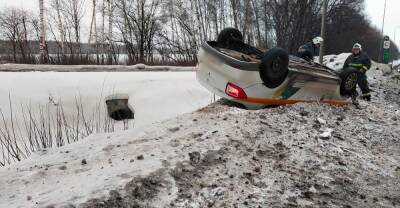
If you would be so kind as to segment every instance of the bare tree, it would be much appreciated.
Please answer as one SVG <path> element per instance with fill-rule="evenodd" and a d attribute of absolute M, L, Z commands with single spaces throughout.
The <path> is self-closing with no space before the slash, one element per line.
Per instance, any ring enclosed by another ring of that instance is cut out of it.
<path fill-rule="evenodd" d="M 0 13 L 0 35 L 8 41 L 6 44 L 11 46 L 11 50 L 12 58 L 13 62 L 31 63 L 35 62 L 29 42 L 30 39 L 34 39 L 34 35 L 30 32 L 34 29 L 35 17 L 29 12 L 21 9 L 11 8 L 7 8 L 4 12 Z"/>
<path fill-rule="evenodd" d="M 58 63 L 91 63 L 89 53 L 96 52 L 98 64 L 111 64 L 118 63 L 120 53 L 125 53 L 128 58 L 127 64 L 144 63 L 154 63 L 160 60 L 163 64 L 172 63 L 195 63 L 198 49 L 204 41 L 215 40 L 222 29 L 228 27 L 234 27 L 242 31 L 246 43 L 266 49 L 276 46 L 282 47 L 291 53 L 295 53 L 299 46 L 310 40 L 313 36 L 319 35 L 320 28 L 322 1 L 318 0 L 193 0 L 87 0 L 51 0 L 50 8 L 44 17 L 42 8 L 40 14 L 46 19 L 25 17 L 18 14 L 4 11 L 5 15 L 0 15 L 0 33 L 3 39 L 7 39 L 6 44 L 9 49 L 9 57 L 15 61 L 30 62 L 30 53 L 38 53 L 42 54 L 43 50 L 37 51 L 36 47 L 31 47 L 31 41 L 38 39 L 42 46 L 47 49 L 46 44 L 52 44 L 52 53 L 62 54 L 64 60 Z M 328 53 L 339 53 L 348 49 L 350 42 L 363 42 L 377 46 L 381 35 L 368 22 L 363 12 L 363 5 L 366 0 L 329 0 L 327 15 L 327 35 L 326 40 Z M 90 19 L 90 27 L 84 27 L 83 17 Z M 92 5 L 90 14 L 84 15 L 88 4 Z M 88 44 L 82 43 L 82 39 L 88 40 Z M 47 36 L 50 41 L 43 43 Z M 370 31 L 362 34 L 358 31 Z M 86 59 L 82 58 L 82 54 L 86 54 Z M 88 31 L 89 37 L 85 36 Z"/>
<path fill-rule="evenodd" d="M 92 12 L 90 28 L 88 43 L 90 44 L 92 41 L 93 36 L 96 37 L 96 29 L 97 31 L 96 24 L 96 10 L 97 2 L 98 1 L 94 0 L 92 2 Z"/>
<path fill-rule="evenodd" d="M 67 39 L 66 34 L 67 36 L 66 30 L 69 28 L 66 28 L 66 19 L 65 13 L 63 8 L 63 4 L 62 0 L 52 0 L 49 5 L 49 11 L 46 16 L 48 20 L 47 22 L 48 34 L 49 36 L 51 33 L 51 38 L 57 44 L 58 48 L 57 50 L 52 53 L 57 53 L 58 57 L 58 62 L 63 64 L 68 63 L 66 53 Z M 55 28 L 52 26 L 54 25 L 58 26 Z M 61 53 L 61 57 L 59 56 Z M 54 47 L 53 50 L 55 50 Z"/>
<path fill-rule="evenodd" d="M 113 17 L 115 5 L 111 0 L 107 0 L 108 19 L 108 29 L 107 40 L 108 44 L 107 53 L 107 62 L 110 66 L 113 62 L 113 40 L 113 21 L 114 17 Z M 116 62 L 117 62 L 116 58 L 115 61 Z"/>
<path fill-rule="evenodd" d="M 138 53 L 138 62 L 144 63 L 148 62 L 152 59 L 153 51 L 153 43 L 156 31 L 160 29 L 159 24 L 159 20 L 161 0 L 131 0 L 123 1 L 125 0 L 120 0 L 116 2 L 120 15 L 119 16 L 119 24 L 129 27 L 129 33 L 126 33 L 123 28 L 119 28 L 120 32 L 124 34 L 124 42 L 128 42 L 129 45 L 137 45 Z"/>
<path fill-rule="evenodd" d="M 94 43 L 96 52 L 96 56 L 97 64 L 99 63 L 99 52 L 98 39 L 97 22 L 97 9 L 96 11 L 97 4 L 97 0 L 93 0 L 92 3 L 93 8 L 92 13 L 91 23 L 90 27 L 89 38 L 88 43 L 90 47 L 91 44 L 93 39 L 94 39 Z"/>
<path fill-rule="evenodd" d="M 64 26 L 61 15 L 61 10 L 59 0 L 54 0 L 55 4 L 55 8 L 57 13 L 58 26 L 61 39 L 61 46 L 60 44 L 61 49 L 61 53 L 64 58 L 65 56 L 65 48 L 64 46 L 66 38 L 65 35 L 65 31 Z"/>
<path fill-rule="evenodd" d="M 102 25 L 101 29 L 102 27 L 101 34 L 101 63 L 104 64 L 104 56 L 105 50 L 104 46 L 105 46 L 104 42 L 106 41 L 105 31 L 105 27 L 106 11 L 106 0 L 103 0 L 102 5 L 102 11 L 101 9 L 102 17 Z"/>
<path fill-rule="evenodd" d="M 57 13 L 60 12 L 59 24 L 61 39 L 64 39 L 66 44 L 68 45 L 70 56 L 72 60 L 76 54 L 80 59 L 82 53 L 81 46 L 81 30 L 82 20 L 84 17 L 85 0 L 56 0 L 55 4 L 56 8 L 62 8 L 58 9 Z"/>
<path fill-rule="evenodd" d="M 43 0 L 39 0 L 39 5 L 40 13 L 39 17 L 40 31 L 40 38 L 39 42 L 40 46 L 40 61 L 43 65 L 43 63 L 47 63 L 46 52 L 46 33 L 45 28 L 44 9 L 44 2 Z"/>

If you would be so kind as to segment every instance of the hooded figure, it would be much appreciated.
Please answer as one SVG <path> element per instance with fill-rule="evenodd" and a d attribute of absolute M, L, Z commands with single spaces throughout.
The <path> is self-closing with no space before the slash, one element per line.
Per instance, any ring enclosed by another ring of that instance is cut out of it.
<path fill-rule="evenodd" d="M 371 61 L 369 57 L 362 49 L 362 48 L 361 44 L 357 43 L 353 45 L 352 53 L 346 60 L 344 64 L 344 68 L 351 67 L 358 69 L 359 73 L 358 74 L 358 85 L 360 88 L 362 92 L 362 98 L 365 100 L 370 101 L 371 99 L 370 89 L 368 84 L 366 72 L 371 68 Z"/>
<path fill-rule="evenodd" d="M 308 61 L 313 61 L 314 56 L 318 56 L 319 54 L 319 50 L 320 46 L 324 40 L 323 39 L 322 37 L 315 37 L 312 41 L 305 44 L 301 46 L 300 47 L 298 50 L 297 56 L 304 59 Z"/>

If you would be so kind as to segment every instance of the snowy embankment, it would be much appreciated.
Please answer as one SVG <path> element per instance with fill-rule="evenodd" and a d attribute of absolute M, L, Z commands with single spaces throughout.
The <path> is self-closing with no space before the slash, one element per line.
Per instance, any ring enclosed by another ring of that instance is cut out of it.
<path fill-rule="evenodd" d="M 49 147 L 54 147 L 70 143 L 94 133 L 118 131 L 127 127 L 131 129 L 140 129 L 155 122 L 175 117 L 193 111 L 212 103 L 213 95 L 197 84 L 195 73 L 191 72 L 121 72 L 117 73 L 105 72 L 78 73 L 72 72 L 65 73 L 33 72 L 24 73 L 1 73 L 0 80 L 0 166 L 15 162 L 19 159 L 29 157 L 30 152 Z M 114 94 L 125 94 L 129 96 L 129 104 L 135 112 L 135 119 L 123 124 L 119 122 L 115 123 L 108 118 L 105 101 L 105 97 Z M 15 149 L 20 150 L 16 154 Z M 9 94 L 11 98 L 11 104 L 10 103 Z"/>
<path fill-rule="evenodd" d="M 342 69 L 343 65 L 345 61 L 351 54 L 352 53 L 341 53 L 343 54 L 335 55 L 330 55 L 324 56 L 323 62 L 324 64 L 325 65 L 333 69 L 338 70 Z M 392 71 L 390 67 L 388 65 L 382 64 L 372 61 L 373 64 L 370 71 L 369 70 L 369 74 L 371 73 L 375 74 L 376 71 L 381 71 L 379 74 L 389 75 Z M 317 58 L 316 56 L 315 61 L 318 61 L 318 57 Z"/>
<path fill-rule="evenodd" d="M 244 110 L 218 103 L 173 119 L 148 126 L 141 130 L 131 130 L 119 133 L 94 135 L 77 143 L 60 148 L 39 152 L 29 159 L 1 170 L 0 175 L 0 207 L 146 207 L 396 207 L 400 206 L 400 133 L 399 86 L 391 76 L 383 77 L 381 71 L 369 71 L 374 99 L 372 103 L 361 102 L 362 109 L 357 109 L 352 106 L 342 107 L 313 104 L 303 104 L 253 111 Z"/>
<path fill-rule="evenodd" d="M 194 67 L 186 67 L 164 66 L 148 66 L 143 64 L 139 64 L 130 66 L 116 65 L 100 65 L 102 66 L 96 65 L 40 65 L 18 64 L 0 64 L 0 72 L 30 72 L 34 71 L 41 72 L 112 72 L 147 71 L 194 71 Z"/>
<path fill-rule="evenodd" d="M 392 68 L 396 70 L 400 70 L 400 60 L 395 60 L 397 61 L 393 61 L 392 66 Z"/>

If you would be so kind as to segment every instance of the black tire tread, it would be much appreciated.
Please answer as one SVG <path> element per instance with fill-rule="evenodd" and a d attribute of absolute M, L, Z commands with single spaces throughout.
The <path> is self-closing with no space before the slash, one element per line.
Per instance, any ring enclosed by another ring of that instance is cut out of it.
<path fill-rule="evenodd" d="M 243 43 L 243 36 L 241 32 L 238 29 L 234 28 L 224 28 L 219 34 L 217 40 L 219 46 L 223 48 L 231 48 L 231 45 L 236 42 Z"/>
<path fill-rule="evenodd" d="M 347 67 L 341 71 L 339 75 L 342 81 L 340 87 L 340 94 L 343 96 L 352 96 L 356 90 L 357 86 L 357 80 L 355 80 L 355 82 L 354 86 L 349 89 L 346 88 L 346 79 L 352 74 L 356 74 L 358 78 L 358 74 L 360 72 L 356 69 L 352 67 Z"/>
<path fill-rule="evenodd" d="M 280 48 L 272 48 L 265 53 L 264 56 L 260 65 L 260 76 L 265 85 L 269 88 L 275 88 L 281 85 L 286 79 L 288 75 L 289 71 L 288 67 L 289 63 L 289 57 L 288 53 L 284 50 Z M 278 58 L 281 58 L 283 62 L 279 68 L 280 68 L 279 74 L 273 74 L 272 67 L 273 61 Z M 274 75 L 278 77 L 273 77 L 270 75 Z"/>

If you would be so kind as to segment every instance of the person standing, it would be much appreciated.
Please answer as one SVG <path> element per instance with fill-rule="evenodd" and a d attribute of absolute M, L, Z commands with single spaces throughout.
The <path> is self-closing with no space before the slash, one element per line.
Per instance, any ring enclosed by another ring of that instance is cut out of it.
<path fill-rule="evenodd" d="M 366 100 L 367 101 L 371 101 L 371 97 L 369 85 L 367 80 L 367 76 L 366 72 L 371 68 L 371 60 L 367 54 L 362 49 L 362 45 L 358 43 L 355 43 L 352 49 L 352 53 L 346 60 L 344 64 L 344 69 L 348 67 L 352 67 L 357 69 L 358 71 L 358 85 L 360 88 L 362 92 L 362 99 Z"/>

